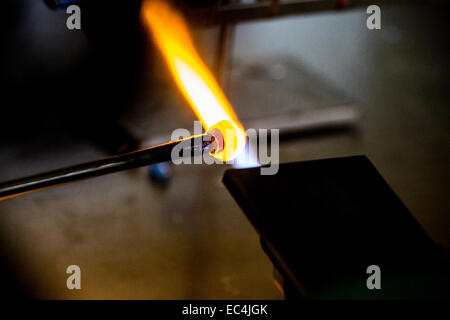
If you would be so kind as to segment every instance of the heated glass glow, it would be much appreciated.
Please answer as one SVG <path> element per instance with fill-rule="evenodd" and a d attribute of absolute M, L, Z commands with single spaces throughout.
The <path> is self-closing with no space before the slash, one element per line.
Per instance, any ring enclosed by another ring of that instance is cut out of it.
<path fill-rule="evenodd" d="M 232 124 L 234 148 L 226 148 L 222 154 L 215 156 L 225 161 L 233 160 L 244 148 L 246 140 L 244 129 L 237 118 L 229 102 L 214 77 L 198 54 L 193 44 L 186 25 L 182 17 L 166 2 L 155 0 L 145 0 L 142 6 L 142 13 L 144 21 L 150 28 L 154 39 L 165 59 L 177 84 L 198 118 L 202 121 L 203 127 L 207 130 L 221 121 L 225 120 Z M 226 141 L 230 132 L 223 132 Z"/>

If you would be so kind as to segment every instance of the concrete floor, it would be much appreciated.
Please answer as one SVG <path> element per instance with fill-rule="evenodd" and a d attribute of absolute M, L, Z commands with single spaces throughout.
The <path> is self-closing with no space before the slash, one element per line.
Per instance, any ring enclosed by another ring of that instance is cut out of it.
<path fill-rule="evenodd" d="M 122 299 L 282 299 L 272 282 L 272 265 L 260 248 L 258 236 L 221 182 L 224 166 L 176 166 L 170 184 L 164 189 L 149 182 L 145 169 L 138 169 L 42 191 L 0 202 L 0 229 L 2 249 L 24 283 L 33 287 L 36 296 L 41 298 Z M 285 18 L 268 22 L 249 23 L 236 27 L 232 57 L 235 67 L 260 61 L 289 58 L 307 71 L 314 74 L 330 87 L 336 88 L 357 102 L 362 116 L 356 132 L 304 138 L 282 142 L 279 161 L 284 162 L 362 154 L 367 155 L 431 237 L 445 248 L 450 247 L 448 186 L 449 138 L 448 37 L 441 34 L 448 28 L 444 13 L 434 9 L 415 7 L 382 8 L 382 31 L 366 30 L 364 11 Z M 105 156 L 89 143 L 59 132 L 31 137 L 16 145 L 4 143 L 0 147 L 0 177 L 4 180 Z M 78 264 L 82 271 L 82 291 L 66 290 L 66 266 Z M 239 115 L 248 102 L 231 100 Z M 276 107 L 261 105 L 262 110 L 276 112 Z M 153 118 L 155 126 L 162 122 L 159 118 Z M 302 95 L 297 98 L 301 105 Z"/>

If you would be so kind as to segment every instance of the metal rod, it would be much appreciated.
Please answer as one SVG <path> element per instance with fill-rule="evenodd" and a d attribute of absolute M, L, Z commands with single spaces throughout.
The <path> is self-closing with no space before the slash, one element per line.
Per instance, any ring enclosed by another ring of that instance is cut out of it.
<path fill-rule="evenodd" d="M 374 3 L 372 0 L 306 0 L 276 1 L 261 1 L 244 4 L 234 2 L 230 4 L 216 7 L 212 6 L 207 6 L 186 10 L 185 14 L 190 24 L 198 26 L 208 26 L 226 24 L 235 24 L 255 20 L 279 17 L 290 15 L 297 15 L 308 14 L 362 7 L 366 7 Z M 386 4 L 392 5 L 397 4 L 411 3 L 411 0 L 377 0 L 375 3 L 379 5 Z"/>
<path fill-rule="evenodd" d="M 171 160 L 172 151 L 178 144 L 181 148 L 182 157 L 192 157 L 196 155 L 202 155 L 204 151 L 209 151 L 213 146 L 214 139 L 208 134 L 204 134 L 169 142 L 164 144 L 137 151 L 77 165 L 56 170 L 24 178 L 3 183 L 0 184 L 0 200 L 2 200 L 38 190 L 47 188 L 62 184 L 121 171 Z"/>

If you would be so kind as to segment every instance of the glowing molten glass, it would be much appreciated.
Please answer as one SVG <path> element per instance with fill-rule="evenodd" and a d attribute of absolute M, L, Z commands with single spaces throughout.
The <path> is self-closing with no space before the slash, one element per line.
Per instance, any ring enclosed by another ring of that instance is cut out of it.
<path fill-rule="evenodd" d="M 214 154 L 214 156 L 224 161 L 232 160 L 244 149 L 246 140 L 244 130 L 226 97 L 215 79 L 198 54 L 193 44 L 186 25 L 182 17 L 164 1 L 146 0 L 142 6 L 142 13 L 144 21 L 150 27 L 155 41 L 166 61 L 178 86 L 189 103 L 196 115 L 202 122 L 206 131 L 214 126 L 221 131 L 225 141 L 223 151 Z"/>

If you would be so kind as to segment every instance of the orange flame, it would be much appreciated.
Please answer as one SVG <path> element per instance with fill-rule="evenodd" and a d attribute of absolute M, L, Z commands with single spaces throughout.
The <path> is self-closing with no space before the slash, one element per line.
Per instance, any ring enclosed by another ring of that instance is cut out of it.
<path fill-rule="evenodd" d="M 246 139 L 244 130 L 225 95 L 209 70 L 198 54 L 193 44 L 185 22 L 179 14 L 165 2 L 156 0 L 144 0 L 142 7 L 142 15 L 145 22 L 149 25 L 156 43 L 163 55 L 179 88 L 189 103 L 196 115 L 201 120 L 205 130 L 215 127 L 219 129 L 225 137 L 224 153 L 213 155 L 224 161 L 233 160 L 244 148 Z M 228 124 L 224 128 L 220 125 L 224 123 Z"/>

